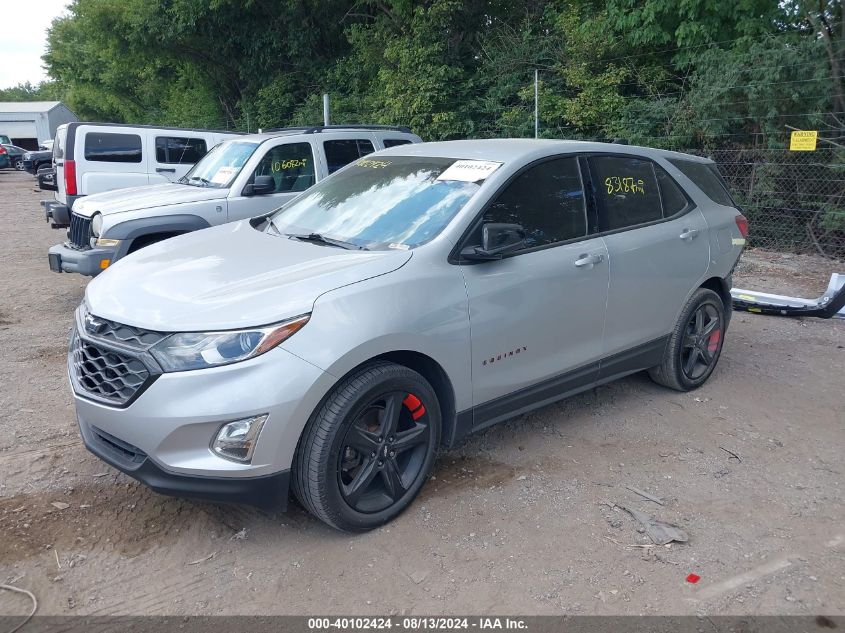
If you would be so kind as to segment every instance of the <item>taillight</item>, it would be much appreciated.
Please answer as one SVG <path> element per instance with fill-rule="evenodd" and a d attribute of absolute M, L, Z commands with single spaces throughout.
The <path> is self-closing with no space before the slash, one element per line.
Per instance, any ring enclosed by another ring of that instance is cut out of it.
<path fill-rule="evenodd" d="M 65 160 L 63 165 L 64 169 L 65 189 L 65 193 L 68 195 L 77 195 L 77 187 L 76 178 L 75 161 L 71 160 Z"/>
<path fill-rule="evenodd" d="M 743 238 L 747 238 L 749 231 L 749 227 L 747 218 L 743 214 L 738 214 L 735 218 L 736 224 Z"/>
<path fill-rule="evenodd" d="M 0 155 L 8 153 L 7 152 L 7 151 L 1 144 L 0 146 Z"/>

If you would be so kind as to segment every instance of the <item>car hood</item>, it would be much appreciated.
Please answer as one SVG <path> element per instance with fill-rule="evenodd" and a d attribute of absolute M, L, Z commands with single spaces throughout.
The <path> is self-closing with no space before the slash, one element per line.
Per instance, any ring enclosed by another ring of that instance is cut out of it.
<path fill-rule="evenodd" d="M 310 312 L 317 297 L 334 289 L 394 271 L 404 265 L 413 255 L 408 251 L 356 251 L 304 242 L 255 230 L 247 220 L 194 232 L 149 246 L 118 262 L 95 278 L 86 289 L 86 302 L 92 314 L 121 323 L 157 331 L 211 331 L 265 325 Z"/>
<path fill-rule="evenodd" d="M 89 216 L 98 211 L 105 215 L 147 208 L 204 201 L 225 198 L 229 190 L 210 187 L 198 187 L 174 183 L 166 183 L 158 185 L 151 185 L 121 189 L 86 196 L 76 201 L 73 207 L 74 212 L 85 216 Z"/>

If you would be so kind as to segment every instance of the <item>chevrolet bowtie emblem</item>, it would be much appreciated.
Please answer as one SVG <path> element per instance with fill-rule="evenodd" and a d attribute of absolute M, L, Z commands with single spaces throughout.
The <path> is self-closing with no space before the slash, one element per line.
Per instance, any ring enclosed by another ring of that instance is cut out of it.
<path fill-rule="evenodd" d="M 88 333 L 93 334 L 99 333 L 103 326 L 104 326 L 104 322 L 89 314 L 86 314 L 84 320 L 85 329 Z"/>

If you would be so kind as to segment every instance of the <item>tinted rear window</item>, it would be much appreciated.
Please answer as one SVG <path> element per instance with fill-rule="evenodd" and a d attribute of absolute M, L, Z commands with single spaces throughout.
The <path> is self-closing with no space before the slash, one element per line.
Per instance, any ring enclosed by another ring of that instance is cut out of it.
<path fill-rule="evenodd" d="M 155 141 L 156 145 L 156 162 L 163 164 L 194 164 L 207 152 L 207 148 L 205 140 L 199 138 L 177 137 L 156 137 Z"/>
<path fill-rule="evenodd" d="M 383 144 L 385 148 L 389 148 L 393 147 L 407 144 L 411 144 L 411 141 L 407 139 L 384 139 Z"/>
<path fill-rule="evenodd" d="M 366 139 L 344 139 L 340 140 L 325 141 L 324 146 L 328 167 L 328 172 L 333 173 L 346 165 L 359 158 L 375 151 L 372 142 Z"/>
<path fill-rule="evenodd" d="M 53 159 L 60 159 L 64 157 L 64 144 L 66 135 L 66 131 L 60 131 L 62 132 L 57 132 L 53 147 Z"/>
<path fill-rule="evenodd" d="M 713 201 L 720 205 L 729 206 L 735 206 L 735 205 L 721 178 L 715 165 L 706 163 L 702 163 L 678 159 L 668 159 L 674 165 Z"/>
<path fill-rule="evenodd" d="M 131 163 L 142 163 L 142 153 L 141 136 L 133 134 L 103 133 L 88 132 L 85 137 L 85 159 L 89 161 Z"/>

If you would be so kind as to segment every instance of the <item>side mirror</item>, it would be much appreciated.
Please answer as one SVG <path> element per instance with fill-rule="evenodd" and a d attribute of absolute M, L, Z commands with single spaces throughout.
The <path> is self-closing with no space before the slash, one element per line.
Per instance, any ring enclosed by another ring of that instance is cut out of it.
<path fill-rule="evenodd" d="M 262 175 L 260 176 L 256 176 L 253 184 L 249 184 L 245 186 L 242 192 L 243 196 L 263 195 L 274 192 L 276 187 L 275 181 L 273 177 L 268 175 Z"/>
<path fill-rule="evenodd" d="M 461 253 L 462 258 L 470 260 L 489 260 L 500 259 L 505 255 L 521 249 L 525 247 L 525 232 L 521 225 L 504 223 L 487 223 L 482 225 L 482 247 L 466 247 Z"/>

